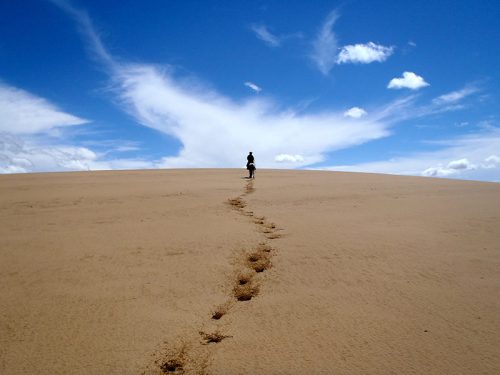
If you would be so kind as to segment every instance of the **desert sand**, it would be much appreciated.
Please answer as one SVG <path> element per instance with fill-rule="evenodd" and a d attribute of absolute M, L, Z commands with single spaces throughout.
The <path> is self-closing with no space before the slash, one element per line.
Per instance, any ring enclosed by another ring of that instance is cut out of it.
<path fill-rule="evenodd" d="M 500 184 L 426 178 L 334 172 L 257 170 L 256 180 L 246 181 L 244 170 L 164 170 L 0 175 L 0 374 L 6 374 L 468 374 L 500 374 Z"/>

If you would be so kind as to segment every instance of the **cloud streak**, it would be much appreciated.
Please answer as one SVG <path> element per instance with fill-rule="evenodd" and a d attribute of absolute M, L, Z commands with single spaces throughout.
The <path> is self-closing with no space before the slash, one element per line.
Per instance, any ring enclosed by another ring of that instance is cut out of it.
<path fill-rule="evenodd" d="M 262 88 L 255 84 L 255 83 L 247 81 L 243 84 L 248 87 L 254 91 L 258 93 L 258 92 L 262 91 Z"/>
<path fill-rule="evenodd" d="M 45 99 L 34 95 L 24 90 L 0 83 L 0 132 L 8 132 L 14 134 L 32 134 L 46 132 L 58 127 L 72 126 L 84 124 L 89 121 L 64 112 L 56 106 Z"/>
<path fill-rule="evenodd" d="M 500 182 L 500 158 L 497 153 L 500 148 L 500 128 L 493 128 L 486 132 L 449 139 L 433 143 L 442 146 L 441 150 L 430 152 L 418 153 L 405 157 L 398 157 L 387 160 L 351 165 L 326 167 L 323 169 L 342 171 L 378 173 L 427 176 L 434 177 L 448 177 L 495 181 Z"/>
<path fill-rule="evenodd" d="M 281 44 L 281 38 L 271 33 L 265 25 L 253 25 L 252 24 L 251 29 L 259 39 L 265 42 L 268 46 L 273 47 L 279 47 Z"/>
<path fill-rule="evenodd" d="M 338 41 L 336 36 L 333 31 L 333 27 L 340 16 L 338 11 L 334 10 L 328 14 L 313 43 L 313 50 L 311 58 L 316 65 L 320 72 L 326 75 L 328 74 L 335 64 L 337 60 Z"/>
<path fill-rule="evenodd" d="M 440 105 L 445 104 L 453 104 L 458 102 L 471 95 L 476 93 L 480 91 L 478 87 L 474 86 L 467 86 L 462 89 L 445 94 L 438 97 L 433 100 L 433 103 Z"/>

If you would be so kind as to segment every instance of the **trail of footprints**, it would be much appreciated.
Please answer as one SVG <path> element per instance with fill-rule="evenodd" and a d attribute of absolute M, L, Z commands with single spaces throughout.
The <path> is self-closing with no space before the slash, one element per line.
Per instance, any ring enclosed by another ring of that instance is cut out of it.
<path fill-rule="evenodd" d="M 217 322 L 224 318 L 235 304 L 250 301 L 260 293 L 260 282 L 259 275 L 269 269 L 272 265 L 271 260 L 274 250 L 269 242 L 281 237 L 280 230 L 274 223 L 270 222 L 264 217 L 256 216 L 253 211 L 248 210 L 244 197 L 254 192 L 253 181 L 249 181 L 245 186 L 245 190 L 240 196 L 228 200 L 230 207 L 242 215 L 249 217 L 258 228 L 263 240 L 251 251 L 243 253 L 239 263 L 244 265 L 241 269 L 235 270 L 238 277 L 233 281 L 232 293 L 227 302 L 212 309 L 210 318 L 210 322 Z M 190 373 L 207 374 L 212 347 L 225 339 L 233 337 L 223 334 L 218 328 L 209 332 L 199 331 L 199 341 L 194 345 L 189 345 L 185 343 L 179 348 L 166 348 L 160 359 L 155 361 L 155 368 L 151 373 L 181 374 Z"/>

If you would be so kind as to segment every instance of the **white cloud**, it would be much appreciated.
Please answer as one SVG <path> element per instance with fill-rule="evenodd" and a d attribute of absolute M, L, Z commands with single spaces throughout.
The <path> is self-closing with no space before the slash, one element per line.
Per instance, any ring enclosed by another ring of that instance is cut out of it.
<path fill-rule="evenodd" d="M 149 168 L 157 167 L 156 163 L 130 159 L 123 159 L 105 160 L 106 154 L 113 152 L 123 152 L 137 150 L 137 144 L 133 142 L 111 140 L 98 142 L 107 149 L 102 153 L 97 153 L 86 147 L 65 144 L 58 130 L 70 126 L 84 124 L 88 121 L 61 111 L 57 106 L 43 98 L 34 95 L 24 90 L 0 83 L 0 173 L 12 173 L 109 169 L 119 169 L 136 167 Z M 60 136 L 59 143 L 54 145 L 54 135 Z"/>
<path fill-rule="evenodd" d="M 91 164 L 97 159 L 97 155 L 89 149 L 80 147 L 60 146 L 42 146 L 38 145 L 34 142 L 26 141 L 19 137 L 11 134 L 0 133 L 0 173 L 16 173 L 46 171 L 79 170 L 85 170 L 89 169 Z"/>
<path fill-rule="evenodd" d="M 448 104 L 454 104 L 471 95 L 478 92 L 480 90 L 476 87 L 472 86 L 468 86 L 460 90 L 454 91 L 444 95 L 442 95 L 434 99 L 433 102 L 436 104 L 441 104 L 439 105 Z"/>
<path fill-rule="evenodd" d="M 426 176 L 437 177 L 444 177 L 460 173 L 461 171 L 477 169 L 476 165 L 471 163 L 466 157 L 461 159 L 452 161 L 448 163 L 446 167 L 440 165 L 433 167 L 427 169 L 422 172 L 422 175 Z"/>
<path fill-rule="evenodd" d="M 327 167 L 323 169 L 343 171 L 379 173 L 425 176 L 448 177 L 494 181 L 500 181 L 500 158 L 495 154 L 500 148 L 500 129 L 496 128 L 489 131 L 433 143 L 443 147 L 438 151 L 422 153 L 416 153 L 407 157 L 399 157 L 388 160 L 350 165 Z"/>
<path fill-rule="evenodd" d="M 323 75 L 327 75 L 335 64 L 337 60 L 337 50 L 338 46 L 337 39 L 332 29 L 339 16 L 338 11 L 332 11 L 326 18 L 313 43 L 313 51 L 311 58 Z"/>
<path fill-rule="evenodd" d="M 387 88 L 394 89 L 408 88 L 414 90 L 416 90 L 430 85 L 421 77 L 412 72 L 404 72 L 402 78 L 393 78 L 388 84 Z"/>
<path fill-rule="evenodd" d="M 261 90 L 263 89 L 254 83 L 248 81 L 243 84 L 248 87 L 254 91 L 257 92 L 263 91 Z"/>
<path fill-rule="evenodd" d="M 347 117 L 355 118 L 359 118 L 363 116 L 367 115 L 367 113 L 364 109 L 357 107 L 353 107 L 348 110 L 344 112 L 344 116 Z"/>
<path fill-rule="evenodd" d="M 277 47 L 281 45 L 281 40 L 278 36 L 274 35 L 269 31 L 265 25 L 252 25 L 251 28 L 255 33 L 257 37 L 263 41 L 269 46 L 273 47 Z"/>
<path fill-rule="evenodd" d="M 129 64 L 118 62 L 107 52 L 93 30 L 90 20 L 86 13 L 73 9 L 69 11 L 63 7 L 76 19 L 85 38 L 98 58 L 103 60 L 114 83 L 114 91 L 121 100 L 123 108 L 142 124 L 174 137 L 183 144 L 178 156 L 162 158 L 160 165 L 164 167 L 219 167 L 242 166 L 246 150 L 252 149 L 260 166 L 267 167 L 277 167 L 281 164 L 275 160 L 275 156 L 285 150 L 292 155 L 300 155 L 303 159 L 297 166 L 312 164 L 322 160 L 325 153 L 389 135 L 389 123 L 374 111 L 374 116 L 354 121 L 335 111 L 324 111 L 312 113 L 299 113 L 293 108 L 281 108 L 268 98 L 262 98 L 236 102 L 190 79 L 188 83 L 173 76 L 170 72 L 149 64 Z M 336 13 L 331 13 L 324 26 L 325 39 L 336 17 Z M 387 112 L 386 107 L 379 112 Z"/>
<path fill-rule="evenodd" d="M 0 133 L 0 173 L 19 173 L 34 172 L 57 171 L 74 171 L 124 169 L 135 169 L 156 168 L 160 167 L 160 161 L 149 161 L 137 159 L 117 159 L 105 160 L 106 153 L 99 154 L 85 147 L 81 147 L 61 144 L 46 144 L 43 140 L 35 139 L 28 139 L 24 136 L 20 136 L 4 133 Z"/>
<path fill-rule="evenodd" d="M 287 162 L 292 163 L 303 162 L 304 160 L 304 158 L 300 155 L 280 154 L 275 157 L 275 161 L 280 163 Z"/>
<path fill-rule="evenodd" d="M 393 47 L 387 47 L 373 43 L 374 42 L 370 42 L 366 44 L 361 44 L 349 45 L 342 47 L 337 59 L 337 63 L 361 63 L 365 64 L 373 62 L 382 62 L 386 60 L 393 52 Z"/>
<path fill-rule="evenodd" d="M 474 164 L 470 163 L 468 159 L 467 158 L 463 158 L 461 159 L 452 161 L 448 163 L 447 168 L 455 170 L 460 170 L 475 169 L 476 167 Z"/>
<path fill-rule="evenodd" d="M 499 157 L 495 155 L 491 155 L 485 159 L 485 162 L 495 164 L 500 164 L 500 157 Z"/>
<path fill-rule="evenodd" d="M 0 132 L 9 132 L 15 134 L 31 134 L 49 131 L 58 127 L 77 125 L 87 123 L 88 121 L 61 111 L 56 106 L 45 99 L 34 95 L 20 89 L 0 83 Z"/>
<path fill-rule="evenodd" d="M 347 45 L 342 47 L 339 52 L 337 37 L 333 31 L 333 27 L 340 15 L 335 9 L 326 18 L 313 42 L 313 51 L 310 57 L 320 71 L 320 72 L 327 76 L 335 64 L 352 63 L 361 63 L 366 64 L 374 62 L 384 62 L 393 52 L 394 48 L 380 45 L 370 42 L 363 44 Z"/>
<path fill-rule="evenodd" d="M 112 59 L 108 65 L 110 74 L 116 85 L 115 90 L 125 109 L 141 123 L 178 139 L 183 144 L 179 154 L 153 163 L 141 162 L 150 167 L 217 167 L 243 166 L 247 149 L 252 149 L 260 166 L 265 167 L 280 167 L 292 162 L 294 167 L 310 165 L 322 161 L 326 153 L 388 136 L 391 124 L 402 119 L 412 118 L 439 111 L 440 105 L 434 104 L 429 108 L 414 108 L 414 96 L 403 98 L 376 110 L 360 119 L 346 118 L 342 112 L 328 111 L 309 113 L 299 113 L 293 109 L 282 109 L 266 98 L 236 102 L 212 90 L 193 85 L 192 79 L 188 85 L 171 74 L 152 65 L 118 63 Z M 500 135 L 495 132 L 486 135 L 453 140 L 439 152 L 414 155 L 410 157 L 360 165 L 332 167 L 332 169 L 421 175 L 430 168 L 442 166 L 455 171 L 461 177 L 477 177 L 479 172 L 488 171 L 488 176 L 500 173 L 500 168 L 490 161 L 491 168 L 483 168 L 481 163 L 500 149 Z M 317 39 L 318 45 L 324 42 L 329 48 L 336 43 L 331 29 L 337 17 L 336 13 L 330 13 Z M 331 67 L 329 60 L 321 60 L 318 53 L 318 60 L 326 75 Z M 477 168 L 460 168 L 460 159 L 465 159 Z M 130 160 L 123 163 L 140 165 L 141 161 Z M 93 39 L 91 34 L 87 39 L 92 44 Z M 110 55 L 104 50 L 104 59 Z M 99 54 L 97 46 L 94 51 Z"/>
<path fill-rule="evenodd" d="M 274 157 L 285 149 L 292 155 L 301 155 L 303 160 L 299 165 L 305 165 L 321 161 L 324 153 L 388 135 L 388 124 L 376 116 L 354 121 L 345 118 L 342 113 L 329 111 L 306 114 L 298 114 L 292 109 L 281 110 L 268 99 L 255 99 L 241 103 L 237 103 L 213 91 L 206 89 L 194 89 L 149 65 L 124 65 L 114 74 L 118 85 L 117 92 L 122 98 L 124 105 L 139 122 L 179 139 L 183 146 L 178 156 L 165 158 L 162 165 L 172 167 L 205 167 L 238 166 L 242 163 L 238 158 L 245 150 L 252 149 L 261 166 L 272 167 L 280 166 Z"/>

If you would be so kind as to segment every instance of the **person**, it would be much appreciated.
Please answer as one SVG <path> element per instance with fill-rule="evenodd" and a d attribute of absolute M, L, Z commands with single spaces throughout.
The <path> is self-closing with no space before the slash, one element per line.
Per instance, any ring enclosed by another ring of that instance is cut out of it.
<path fill-rule="evenodd" d="M 249 172 L 249 177 L 247 178 L 254 178 L 255 166 L 254 156 L 253 156 L 252 152 L 249 152 L 249 154 L 247 157 L 247 162 L 246 167 Z"/>

